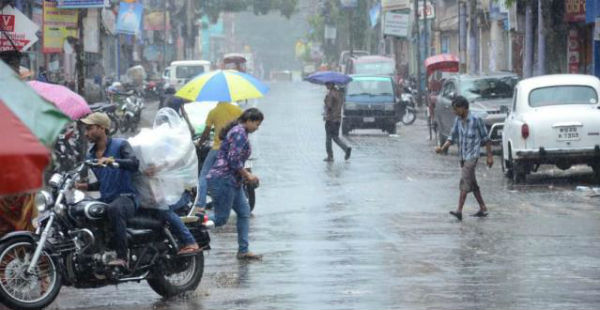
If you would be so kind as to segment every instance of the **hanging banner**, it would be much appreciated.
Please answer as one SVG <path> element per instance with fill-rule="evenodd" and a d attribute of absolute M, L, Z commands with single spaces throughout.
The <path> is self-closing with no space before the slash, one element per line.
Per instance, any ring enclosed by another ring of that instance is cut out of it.
<path fill-rule="evenodd" d="M 43 53 L 62 53 L 65 39 L 70 36 L 78 38 L 77 20 L 78 16 L 78 10 L 65 10 L 57 8 L 57 3 L 55 2 L 44 1 L 43 4 Z"/>
<path fill-rule="evenodd" d="M 105 6 L 105 1 L 103 0 L 58 0 L 57 3 L 57 7 L 63 9 L 69 9 L 90 8 L 101 8 Z"/>
<path fill-rule="evenodd" d="M 139 3 L 130 3 L 122 2 L 120 4 L 119 13 L 117 18 L 116 31 L 117 33 L 134 35 L 141 36 L 142 31 L 141 27 L 143 15 L 143 5 Z"/>
<path fill-rule="evenodd" d="M 10 5 L 6 5 L 0 12 L 0 31 L 3 31 L 0 35 L 0 51 L 6 51 L 15 50 L 15 46 L 20 51 L 24 51 L 30 48 L 38 39 L 36 33 L 39 29 L 39 28 L 34 22 L 30 20 L 20 11 Z"/>
<path fill-rule="evenodd" d="M 371 26 L 372 28 L 376 26 L 378 22 L 380 15 L 381 9 L 381 5 L 380 3 L 376 3 L 369 11 L 369 15 Z"/>

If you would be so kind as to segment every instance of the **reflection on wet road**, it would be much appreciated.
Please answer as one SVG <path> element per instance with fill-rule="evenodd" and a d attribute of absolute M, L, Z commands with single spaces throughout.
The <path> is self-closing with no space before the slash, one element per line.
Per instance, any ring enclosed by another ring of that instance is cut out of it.
<path fill-rule="evenodd" d="M 271 93 L 257 104 L 267 117 L 254 138 L 254 170 L 261 179 L 256 208 L 251 223 L 251 250 L 265 255 L 264 261 L 247 264 L 235 260 L 237 247 L 234 215 L 226 227 L 212 231 L 212 252 L 207 255 L 203 280 L 196 291 L 171 301 L 163 301 L 144 283 L 90 290 L 64 289 L 51 308 L 70 309 L 280 309 L 405 309 L 409 308 L 466 309 L 494 308 L 511 309 L 596 309 L 600 304 L 600 215 L 597 198 L 573 189 L 578 185 L 592 185 L 591 169 L 585 167 L 563 172 L 547 170 L 531 177 L 526 185 L 513 187 L 503 178 L 497 156 L 495 166 L 488 170 L 480 163 L 478 176 L 490 213 L 488 218 L 467 217 L 461 224 L 447 214 L 455 208 L 458 198 L 458 164 L 455 156 L 435 155 L 423 119 L 408 127 L 398 127 L 398 135 L 390 136 L 374 130 L 353 131 L 348 139 L 353 149 L 351 161 L 344 162 L 342 151 L 335 149 L 335 163 L 324 163 L 324 125 L 321 119 L 323 88 L 303 83 L 273 83 Z M 470 196 L 464 212 L 476 212 L 476 201 Z"/>

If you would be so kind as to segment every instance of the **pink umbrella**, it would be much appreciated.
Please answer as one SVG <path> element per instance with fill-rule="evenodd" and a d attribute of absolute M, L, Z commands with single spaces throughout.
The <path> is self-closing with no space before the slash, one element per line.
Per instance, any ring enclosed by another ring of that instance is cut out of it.
<path fill-rule="evenodd" d="M 48 101 L 52 103 L 65 114 L 73 120 L 76 120 L 92 112 L 91 111 L 85 99 L 65 86 L 41 82 L 39 81 L 30 81 L 26 83 L 35 90 L 35 92 Z"/>

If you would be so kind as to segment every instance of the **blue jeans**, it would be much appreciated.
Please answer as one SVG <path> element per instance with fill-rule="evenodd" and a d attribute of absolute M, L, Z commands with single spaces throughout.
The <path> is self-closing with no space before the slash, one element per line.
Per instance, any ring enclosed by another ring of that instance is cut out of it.
<path fill-rule="evenodd" d="M 208 153 L 205 159 L 199 176 L 198 185 L 198 196 L 195 202 L 195 206 L 201 207 L 205 207 L 206 205 L 208 186 L 206 177 L 213 165 L 216 160 L 218 154 L 218 150 L 211 149 Z"/>
<path fill-rule="evenodd" d="M 226 225 L 232 208 L 236 212 L 237 216 L 238 253 L 247 253 L 249 244 L 248 240 L 249 228 L 250 207 L 248 203 L 242 187 L 236 187 L 230 177 L 215 177 L 208 180 L 208 185 L 213 196 L 214 214 L 212 218 L 216 227 Z"/>
<path fill-rule="evenodd" d="M 169 207 L 169 210 L 164 211 L 160 212 L 161 216 L 167 221 L 171 229 L 184 246 L 190 245 L 196 243 L 195 239 L 189 230 L 182 221 L 175 211 L 187 205 L 187 204 L 191 199 L 189 192 L 185 191 L 179 201 Z"/>

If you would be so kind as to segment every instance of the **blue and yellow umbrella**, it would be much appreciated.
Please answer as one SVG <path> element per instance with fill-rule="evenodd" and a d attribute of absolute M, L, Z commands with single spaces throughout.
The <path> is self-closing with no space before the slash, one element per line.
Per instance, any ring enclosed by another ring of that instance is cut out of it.
<path fill-rule="evenodd" d="M 191 101 L 219 101 L 232 102 L 263 97 L 267 93 L 269 88 L 256 78 L 248 74 L 232 70 L 219 70 L 203 74 L 195 78 L 183 86 L 175 95 L 176 96 Z"/>

